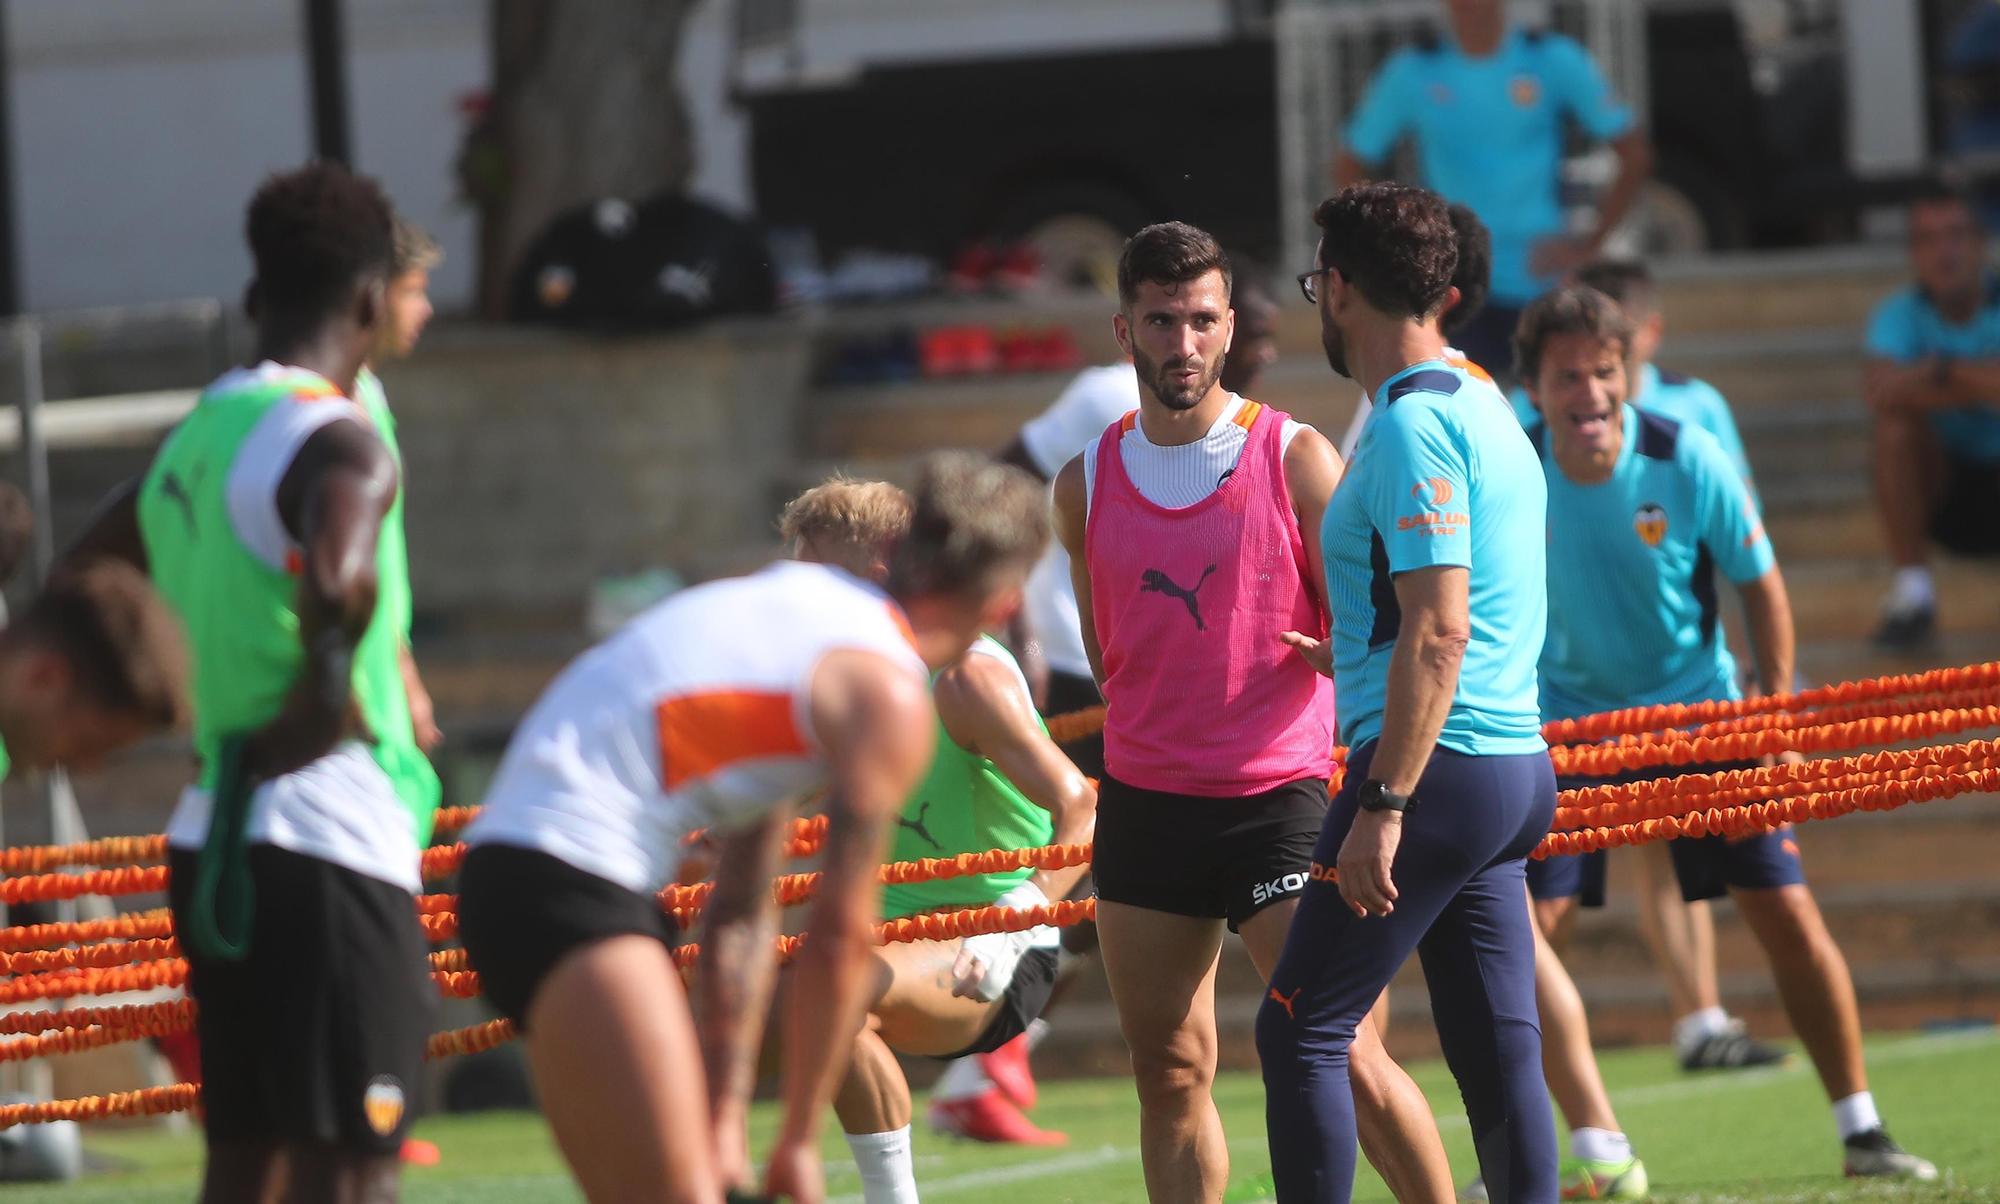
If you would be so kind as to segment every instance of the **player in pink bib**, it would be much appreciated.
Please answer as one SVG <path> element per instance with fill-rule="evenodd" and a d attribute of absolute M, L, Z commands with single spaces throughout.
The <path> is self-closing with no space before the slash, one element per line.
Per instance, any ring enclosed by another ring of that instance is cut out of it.
<path fill-rule="evenodd" d="M 1055 479 L 1056 528 L 1070 556 L 1086 651 L 1106 702 L 1105 755 L 1093 864 L 1104 965 L 1132 1059 L 1141 1110 L 1141 1148 L 1152 1201 L 1217 1201 L 1227 1184 L 1228 1152 L 1210 1091 L 1216 1061 L 1215 974 L 1224 928 L 1237 932 L 1267 979 L 1311 870 L 1311 851 L 1327 807 L 1334 713 L 1331 686 L 1283 638 L 1318 640 L 1328 632 L 1317 530 L 1341 471 L 1340 458 L 1320 433 L 1222 387 L 1219 377 L 1234 334 L 1230 265 L 1211 235 L 1179 222 L 1139 230 L 1121 256 L 1115 333 L 1139 377 L 1140 409 L 1112 424 Z M 1358 1109 L 1371 1127 L 1368 1145 L 1397 1155 L 1382 1171 L 1403 1200 L 1450 1200 L 1449 1175 L 1431 1125 L 1422 1096 L 1375 1042 L 1372 1062 L 1354 1078 Z"/>

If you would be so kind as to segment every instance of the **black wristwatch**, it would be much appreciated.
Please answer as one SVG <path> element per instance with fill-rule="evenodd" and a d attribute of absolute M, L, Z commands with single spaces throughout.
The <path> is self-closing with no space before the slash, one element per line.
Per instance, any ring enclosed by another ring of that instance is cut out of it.
<path fill-rule="evenodd" d="M 1378 780 L 1368 779 L 1358 789 L 1358 804 L 1361 810 L 1369 812 L 1391 811 L 1401 813 L 1415 805 L 1417 800 L 1411 795 L 1401 795 L 1391 792 L 1384 783 Z"/>

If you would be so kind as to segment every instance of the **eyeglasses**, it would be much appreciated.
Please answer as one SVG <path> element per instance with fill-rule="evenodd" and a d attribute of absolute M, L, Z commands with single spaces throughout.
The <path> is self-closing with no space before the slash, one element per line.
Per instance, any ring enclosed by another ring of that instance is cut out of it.
<path fill-rule="evenodd" d="M 1318 296 L 1318 278 L 1334 270 L 1330 265 L 1298 274 L 1296 278 L 1303 295 L 1310 304 L 1317 304 Z"/>

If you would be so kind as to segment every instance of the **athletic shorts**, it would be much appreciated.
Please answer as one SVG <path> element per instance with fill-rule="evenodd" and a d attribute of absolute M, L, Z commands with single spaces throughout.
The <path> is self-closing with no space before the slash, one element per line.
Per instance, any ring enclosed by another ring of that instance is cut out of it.
<path fill-rule="evenodd" d="M 1232 932 L 1265 907 L 1300 894 L 1307 882 L 1313 851 L 1329 803 L 1326 782 L 1316 779 L 1300 780 L 1257 795 L 1219 798 L 1146 790 L 1124 784 L 1107 775 L 1100 785 L 1092 871 L 1099 900 L 1193 917 L 1226 919 Z"/>
<path fill-rule="evenodd" d="M 1994 520 L 2000 513 L 2000 463 L 1986 463 L 1952 456 L 1947 448 L 1944 490 L 1930 520 L 1930 533 L 1940 546 L 1960 555 L 1985 556 L 2000 554 L 2000 523 Z"/>
<path fill-rule="evenodd" d="M 1769 889 L 1806 882 L 1794 830 L 1789 826 L 1740 839 L 1720 835 L 1670 840 L 1667 845 L 1684 900 L 1691 902 L 1722 897 L 1731 889 Z M 1539 899 L 1577 896 L 1585 906 L 1602 906 L 1605 883 L 1604 852 L 1529 860 L 1530 894 Z M 1562 778 L 1558 785 L 1564 790 L 1678 776 L 1690 773 L 1714 773 L 1756 767 L 1757 761 L 1741 761 L 1709 765 L 1653 767 L 1604 778 Z M 1597 861 L 1593 893 L 1591 858 Z"/>
<path fill-rule="evenodd" d="M 654 937 L 670 948 L 675 944 L 675 931 L 657 897 L 635 892 L 539 851 L 503 845 L 480 845 L 469 851 L 460 874 L 460 934 L 487 999 L 522 1032 L 528 1031 L 527 1018 L 537 989 L 556 964 L 571 951 L 611 937 L 634 934 Z"/>
<path fill-rule="evenodd" d="M 1029 949 L 1020 959 L 1008 987 L 999 1002 L 999 1010 L 974 1042 L 962 1049 L 944 1056 L 939 1060 L 951 1060 L 968 1056 L 993 1052 L 1025 1031 L 1046 1006 L 1055 984 L 1058 966 L 1058 951 L 1054 948 Z"/>
<path fill-rule="evenodd" d="M 310 1142 L 373 1155 L 396 1155 L 410 1124 L 428 1038 L 435 1027 L 440 998 L 429 973 L 427 940 L 417 918 L 413 897 L 405 889 L 321 860 L 265 844 L 247 849 L 255 900 L 249 951 L 240 962 L 190 956 L 189 992 L 196 1004 L 206 1131 L 210 1142 Z M 187 914 L 198 861 L 192 850 L 170 852 L 170 900 L 177 915 Z"/>
<path fill-rule="evenodd" d="M 1581 906 L 1594 908 L 1604 906 L 1607 880 L 1607 859 L 1603 849 L 1588 853 L 1554 856 L 1539 859 L 1529 858 L 1526 864 L 1526 876 L 1530 895 L 1537 900 L 1576 898 Z"/>

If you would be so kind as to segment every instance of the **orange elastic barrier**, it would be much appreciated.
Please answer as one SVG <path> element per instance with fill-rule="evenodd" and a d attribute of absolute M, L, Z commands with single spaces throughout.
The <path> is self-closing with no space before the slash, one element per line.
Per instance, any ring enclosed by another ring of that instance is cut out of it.
<path fill-rule="evenodd" d="M 8 876 L 43 872 L 64 867 L 83 865 L 153 864 L 163 861 L 166 855 L 166 840 L 163 834 L 137 837 L 109 837 L 71 845 L 9 848 L 0 853 L 0 873 Z"/>
<path fill-rule="evenodd" d="M 125 991 L 182 986 L 186 981 L 187 965 L 184 960 L 174 959 L 106 969 L 69 970 L 30 975 L 0 982 L 0 1005 L 43 999 L 112 994 Z"/>
<path fill-rule="evenodd" d="M 503 1018 L 463 1028 L 434 1034 L 427 1043 L 427 1057 L 434 1060 L 446 1057 L 482 1053 L 514 1039 L 516 1032 L 511 1021 Z"/>
<path fill-rule="evenodd" d="M 95 1027 L 110 1029 L 159 1029 L 163 1031 L 179 1017 L 193 1018 L 193 1000 L 184 998 L 150 1004 L 0 1014 L 0 1035 L 16 1035 Z"/>
<path fill-rule="evenodd" d="M 11 904 L 69 899 L 89 894 L 112 896 L 164 891 L 169 873 L 164 866 L 141 868 L 124 868 L 90 871 L 76 874 L 52 873 L 0 880 L 0 903 Z"/>
<path fill-rule="evenodd" d="M 61 1029 L 38 1035 L 22 1036 L 0 1044 L 0 1063 L 73 1053 L 146 1038 L 170 1035 L 188 1031 L 194 1024 L 191 1010 L 183 1017 L 172 1017 L 144 1027 L 122 1028 L 98 1027 Z"/>
<path fill-rule="evenodd" d="M 1704 724 L 1751 715 L 1792 711 L 1962 689 L 1991 688 L 2000 684 L 2000 661 L 1836 684 L 1780 695 L 1769 695 L 1737 701 L 1717 701 L 1632 708 L 1570 720 L 1557 721 L 1544 726 L 1544 737 L 1551 745 L 1593 743 L 1621 735 Z"/>
<path fill-rule="evenodd" d="M 1872 700 L 1805 711 L 1747 715 L 1715 721 L 1686 729 L 1673 729 L 1621 735 L 1604 743 L 1620 747 L 1668 743 L 1679 740 L 1729 735 L 1747 731 L 1784 730 L 1862 720 L 1881 716 L 1965 709 L 2000 705 L 2000 688 L 1969 688 L 1922 694 L 1903 699 Z M 1558 746 L 1563 747 L 1587 748 L 1605 745 Z"/>
<path fill-rule="evenodd" d="M 0 1106 L 0 1130 L 24 1123 L 45 1123 L 53 1121 L 91 1121 L 113 1117 L 147 1116 L 190 1110 L 198 1104 L 201 1090 L 194 1084 L 182 1083 L 102 1096 Z"/>
<path fill-rule="evenodd" d="M 0 951 L 8 952 L 114 939 L 162 938 L 172 934 L 171 914 L 166 908 L 120 915 L 99 920 L 55 923 L 0 929 Z"/>
<path fill-rule="evenodd" d="M 1100 705 L 1048 717 L 1044 721 L 1050 739 L 1057 744 L 1064 744 L 1093 735 L 1102 730 L 1106 719 L 1106 708 Z"/>
<path fill-rule="evenodd" d="M 180 950 L 177 940 L 170 938 L 112 942 L 79 947 L 0 954 L 0 974 L 17 975 L 76 968 L 100 968 L 180 957 Z"/>
<path fill-rule="evenodd" d="M 1531 855 L 1535 857 L 1593 851 L 1665 839 L 1719 835 L 1737 838 L 1769 832 L 1790 824 L 1832 818 L 1859 810 L 1890 810 L 1910 803 L 1945 798 L 1973 791 L 1990 791 L 2000 788 L 2000 770 L 1980 770 L 1925 777 L 1915 781 L 1896 781 L 1849 790 L 1810 794 L 1797 798 L 1688 813 L 1608 827 L 1549 834 Z"/>
<path fill-rule="evenodd" d="M 1016 849 L 998 849 L 950 857 L 884 864 L 877 875 L 884 884 L 903 885 L 970 875 L 1007 872 L 1024 868 L 1055 870 L 1089 863 L 1092 847 L 1089 843 Z M 697 913 L 713 891 L 713 883 L 702 883 L 691 886 L 669 886 L 660 895 L 663 906 L 678 915 Z M 780 905 L 791 906 L 809 899 L 820 878 L 819 872 L 785 875 L 773 880 L 772 891 Z"/>
<path fill-rule="evenodd" d="M 1768 801 L 1783 794 L 1861 788 L 1915 775 L 1920 778 L 1946 772 L 2000 768 L 2000 741 L 1976 741 L 1963 744 L 1861 754 L 1835 759 L 1653 779 L 1620 785 L 1591 786 L 1561 793 L 1553 827 L 1558 830 L 1634 822 L 1665 817 L 1693 810 Z"/>
<path fill-rule="evenodd" d="M 1861 746 L 1899 743 L 2000 725 L 2000 705 L 1871 718 L 1784 730 L 1743 731 L 1728 735 L 1623 746 L 1610 744 L 1550 749 L 1558 775 L 1600 777 L 1655 766 L 1747 760 L 1788 751 L 1804 753 L 1852 749 Z"/>

